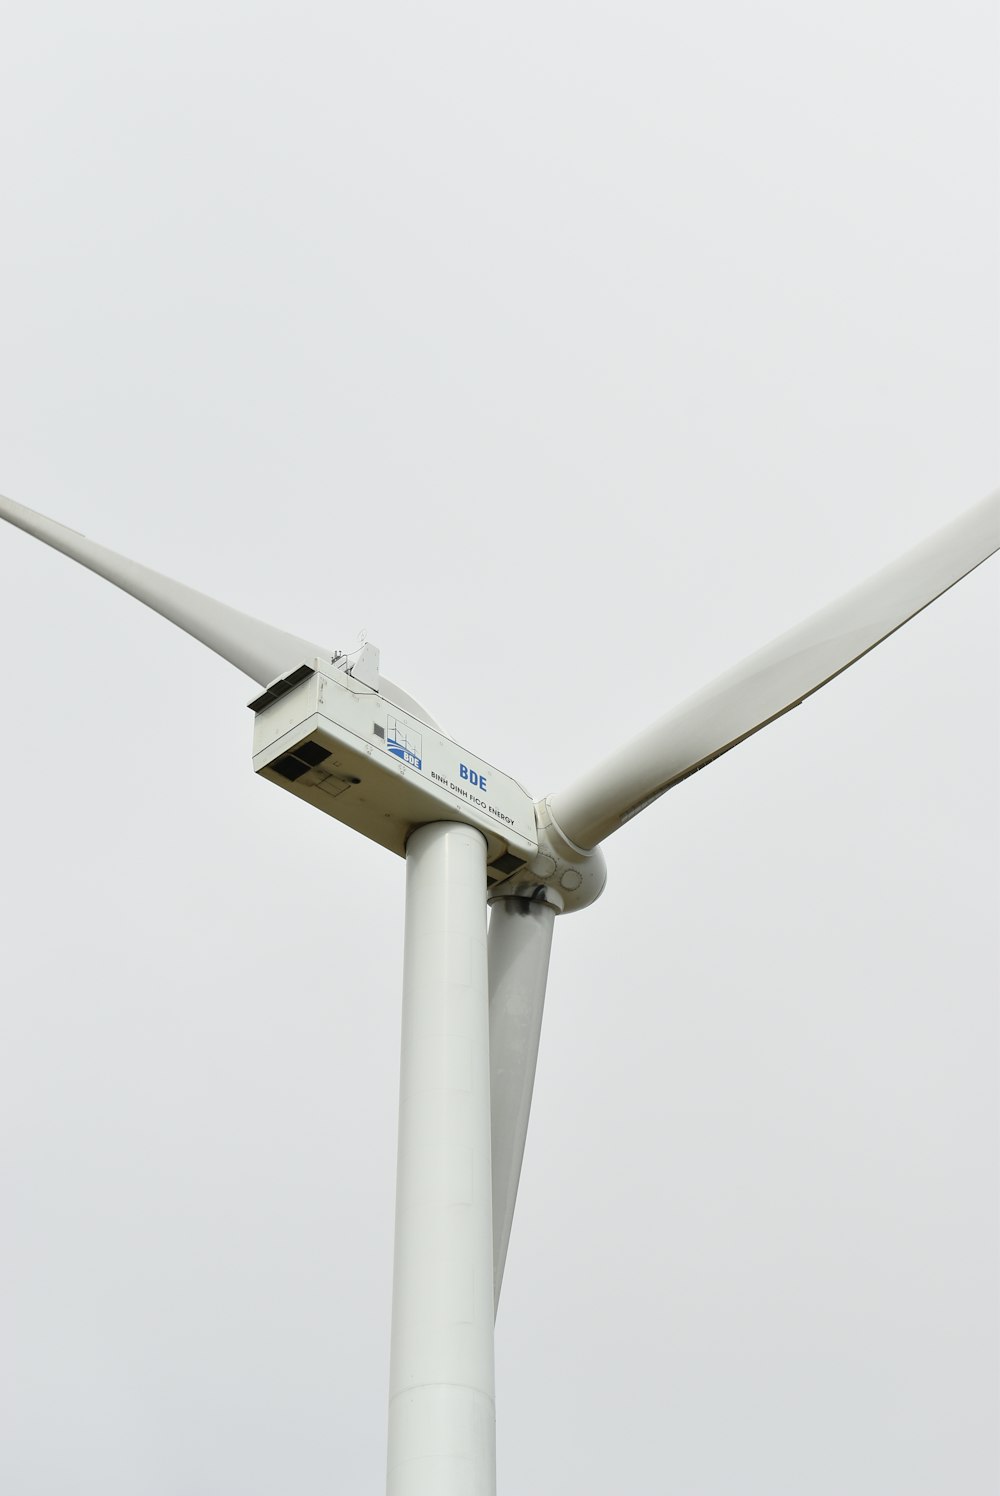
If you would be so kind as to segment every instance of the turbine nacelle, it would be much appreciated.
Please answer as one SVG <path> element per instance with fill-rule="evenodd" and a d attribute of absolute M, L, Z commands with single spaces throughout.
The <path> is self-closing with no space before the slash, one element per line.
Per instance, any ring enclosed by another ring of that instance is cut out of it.
<path fill-rule="evenodd" d="M 487 840 L 487 884 L 499 885 L 539 857 L 533 800 L 518 783 L 441 732 L 412 699 L 386 684 L 378 672 L 378 651 L 366 644 L 357 656 L 313 656 L 273 682 L 249 704 L 254 712 L 253 768 L 259 774 L 402 857 L 412 832 L 434 822 L 458 822 L 475 828 Z"/>
<path fill-rule="evenodd" d="M 602 850 L 584 851 L 566 838 L 553 817 L 547 800 L 534 802 L 520 784 L 442 733 L 415 701 L 380 676 L 378 649 L 367 643 L 351 655 L 315 656 L 270 683 L 249 705 L 255 713 L 253 757 L 254 771 L 402 857 L 408 840 L 420 826 L 442 821 L 462 822 L 480 831 L 486 837 L 488 898 L 509 897 L 547 902 L 559 913 L 585 908 L 600 895 L 607 877 Z"/>

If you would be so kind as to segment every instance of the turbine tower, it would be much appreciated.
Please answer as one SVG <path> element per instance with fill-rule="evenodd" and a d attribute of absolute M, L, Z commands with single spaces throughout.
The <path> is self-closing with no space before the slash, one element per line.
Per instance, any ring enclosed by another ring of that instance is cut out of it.
<path fill-rule="evenodd" d="M 555 793 L 535 801 L 518 781 L 446 735 L 419 703 L 381 674 L 378 651 L 367 644 L 350 656 L 280 631 L 141 566 L 10 500 L 0 498 L 0 517 L 104 577 L 195 637 L 255 681 L 253 747 L 254 772 L 407 860 L 387 1481 L 390 1496 L 486 1496 L 496 1490 L 493 1335 L 525 1144 L 555 918 L 593 904 L 606 883 L 603 841 L 678 783 L 794 707 L 856 661 L 1000 548 L 1000 493 L 994 493 L 894 563 L 728 671 Z"/>

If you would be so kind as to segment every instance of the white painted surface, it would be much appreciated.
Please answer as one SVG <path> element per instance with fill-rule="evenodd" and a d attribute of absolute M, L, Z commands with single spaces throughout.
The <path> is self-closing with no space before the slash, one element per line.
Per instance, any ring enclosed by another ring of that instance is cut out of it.
<path fill-rule="evenodd" d="M 330 654 L 319 646 L 282 631 L 119 554 L 52 519 L 31 510 L 16 500 L 0 496 L 0 517 L 91 570 L 168 619 L 263 686 L 315 654 Z"/>
<path fill-rule="evenodd" d="M 417 830 L 408 846 L 391 1353 L 387 1492 L 392 1496 L 491 1496 L 495 1489 L 495 1439 L 488 1013 L 484 838 L 472 828 L 440 823 Z"/>
<path fill-rule="evenodd" d="M 494 1304 L 498 1305 L 507 1255 L 530 1114 L 556 909 L 548 900 L 507 897 L 492 902 L 488 934 L 492 1140 Z"/>
<path fill-rule="evenodd" d="M 490 862 L 508 850 L 523 864 L 538 851 L 532 797 L 507 774 L 377 692 L 316 658 L 313 674 L 255 715 L 253 769 L 401 856 L 411 832 L 420 825 L 449 820 L 473 825 L 487 837 Z M 332 754 L 317 771 L 289 782 L 272 765 L 309 735 L 321 740 Z M 330 799 L 323 794 L 322 776 L 328 772 L 349 776 L 357 782 L 345 793 Z M 502 868 L 493 874 L 493 881 L 506 875 Z"/>
<path fill-rule="evenodd" d="M 931 603 L 1000 547 L 1000 491 L 996 491 L 882 570 L 744 660 L 657 721 L 566 788 L 548 797 L 552 816 L 566 836 L 581 847 L 592 848 L 675 784 L 812 694 Z"/>

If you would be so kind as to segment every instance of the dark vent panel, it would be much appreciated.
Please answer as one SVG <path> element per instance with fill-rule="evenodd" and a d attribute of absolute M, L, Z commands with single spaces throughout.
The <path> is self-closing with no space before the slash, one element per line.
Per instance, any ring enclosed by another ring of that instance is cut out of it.
<path fill-rule="evenodd" d="M 291 755 L 287 755 L 271 763 L 268 767 L 287 780 L 294 781 L 309 771 L 310 766 Z"/>
<path fill-rule="evenodd" d="M 309 740 L 294 748 L 292 755 L 310 766 L 316 766 L 330 756 L 330 750 L 315 741 Z"/>
<path fill-rule="evenodd" d="M 249 703 L 250 709 L 256 713 L 264 709 L 289 691 L 295 686 L 315 673 L 311 666 L 303 664 L 298 667 L 286 677 L 270 683 L 262 694 Z"/>

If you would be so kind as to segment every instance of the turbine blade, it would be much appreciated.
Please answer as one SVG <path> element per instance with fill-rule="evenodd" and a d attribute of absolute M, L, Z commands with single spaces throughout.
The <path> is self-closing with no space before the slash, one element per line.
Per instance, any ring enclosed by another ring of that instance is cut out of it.
<path fill-rule="evenodd" d="M 873 648 L 1000 548 L 1000 493 L 996 491 L 891 565 L 740 663 L 645 730 L 567 788 L 549 798 L 549 808 L 563 835 L 582 849 L 590 850 L 673 786 L 798 704 Z"/>
<path fill-rule="evenodd" d="M 0 517 L 96 573 L 169 620 L 262 685 L 268 684 L 293 666 L 316 656 L 330 657 L 330 650 L 272 627 L 112 551 L 10 499 L 0 496 Z"/>
<path fill-rule="evenodd" d="M 553 929 L 556 909 L 545 902 L 508 896 L 492 903 L 488 937 L 490 1028 L 491 1112 L 494 1267 L 494 1307 L 497 1311 L 521 1169 L 533 1089 Z"/>

